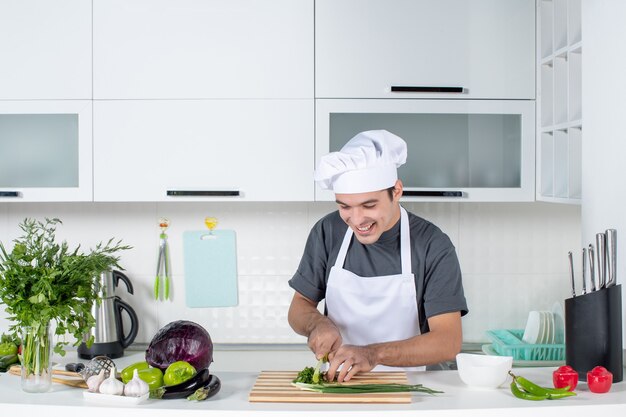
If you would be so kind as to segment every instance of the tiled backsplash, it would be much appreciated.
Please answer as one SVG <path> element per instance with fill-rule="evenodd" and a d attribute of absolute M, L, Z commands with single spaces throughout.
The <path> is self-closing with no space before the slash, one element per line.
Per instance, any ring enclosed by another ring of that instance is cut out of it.
<path fill-rule="evenodd" d="M 57 229 L 57 238 L 67 240 L 71 247 L 78 244 L 87 249 L 114 236 L 134 248 L 123 254 L 121 264 L 135 287 L 135 295 L 127 295 L 122 287 L 119 295 L 137 311 L 141 323 L 136 342 L 147 343 L 159 328 L 173 320 L 186 319 L 195 321 L 205 326 L 216 343 L 304 343 L 305 339 L 292 331 L 287 322 L 287 311 L 293 293 L 287 282 L 297 267 L 310 227 L 323 215 L 335 209 L 332 203 L 58 203 L 35 204 L 0 204 L 0 239 L 7 247 L 19 233 L 18 224 L 26 217 L 58 217 L 64 222 Z M 485 330 L 493 328 L 523 328 L 529 309 L 551 309 L 554 302 L 564 300 L 568 295 L 566 252 L 580 246 L 580 208 L 576 206 L 535 203 L 403 203 L 407 209 L 433 222 L 449 235 L 457 249 L 463 273 L 464 286 L 470 312 L 463 320 L 464 342 L 474 343 L 485 341 Z M 185 230 L 203 230 L 205 216 L 218 217 L 218 228 L 235 230 L 237 234 L 239 303 L 237 307 L 207 308 L 187 308 L 185 304 L 182 235 Z M 171 301 L 154 301 L 153 292 L 159 239 L 158 218 L 162 216 L 169 218 L 172 223 L 168 231 L 173 276 Z M 0 315 L 0 332 L 6 331 L 9 324 L 4 313 Z"/>

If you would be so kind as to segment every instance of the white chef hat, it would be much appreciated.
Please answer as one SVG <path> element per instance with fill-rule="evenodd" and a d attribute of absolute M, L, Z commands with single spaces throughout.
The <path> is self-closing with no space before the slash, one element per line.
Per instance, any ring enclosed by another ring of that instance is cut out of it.
<path fill-rule="evenodd" d="M 362 193 L 382 190 L 394 186 L 397 179 L 397 168 L 406 162 L 407 152 L 407 145 L 403 139 L 385 130 L 373 130 L 359 133 L 347 142 L 340 151 L 330 153 L 322 157 L 317 169 L 314 174 L 314 179 L 322 189 L 328 189 L 340 194 Z"/>

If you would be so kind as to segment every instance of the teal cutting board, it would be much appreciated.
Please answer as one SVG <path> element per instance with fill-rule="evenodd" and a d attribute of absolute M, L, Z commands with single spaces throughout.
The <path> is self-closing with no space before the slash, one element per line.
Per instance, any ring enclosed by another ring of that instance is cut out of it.
<path fill-rule="evenodd" d="M 187 231 L 183 233 L 184 262 L 186 305 L 193 308 L 206 307 L 221 307 L 236 306 L 238 302 L 236 236 L 234 230 L 213 230 L 211 239 L 205 239 L 201 237 L 208 235 L 208 231 Z"/>

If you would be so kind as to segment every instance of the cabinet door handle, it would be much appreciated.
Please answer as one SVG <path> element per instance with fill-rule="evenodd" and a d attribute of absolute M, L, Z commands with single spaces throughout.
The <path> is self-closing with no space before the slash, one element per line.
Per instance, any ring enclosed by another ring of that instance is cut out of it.
<path fill-rule="evenodd" d="M 426 191 L 408 190 L 404 189 L 402 195 L 404 196 L 413 197 L 411 196 L 418 197 L 463 197 L 463 191 L 436 191 L 438 190 Z"/>
<path fill-rule="evenodd" d="M 391 92 L 416 92 L 439 93 L 463 93 L 463 87 L 429 86 L 391 86 Z"/>
<path fill-rule="evenodd" d="M 16 191 L 0 191 L 0 197 L 11 197 L 15 198 L 20 196 L 20 193 Z"/>
<path fill-rule="evenodd" d="M 240 190 L 167 190 L 167 196 L 176 197 L 187 197 L 192 196 L 213 197 L 236 196 L 240 196 Z"/>

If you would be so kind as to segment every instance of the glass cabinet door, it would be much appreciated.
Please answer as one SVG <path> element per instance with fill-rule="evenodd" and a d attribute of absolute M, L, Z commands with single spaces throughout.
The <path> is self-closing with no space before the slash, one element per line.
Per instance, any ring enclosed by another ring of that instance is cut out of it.
<path fill-rule="evenodd" d="M 91 160 L 91 104 L 87 101 L 2 101 L 0 105 L 0 201 L 92 201 Z"/>
<path fill-rule="evenodd" d="M 531 201 L 534 197 L 534 101 L 498 101 L 494 100 L 476 101 L 414 100 L 317 100 L 317 131 L 316 158 L 328 152 L 337 151 L 352 137 L 361 131 L 385 129 L 401 137 L 407 142 L 408 150 L 407 162 L 399 169 L 398 174 L 404 185 L 406 199 L 448 199 L 453 198 L 477 201 Z M 333 197 L 317 189 L 316 199 L 328 199 Z"/>

